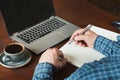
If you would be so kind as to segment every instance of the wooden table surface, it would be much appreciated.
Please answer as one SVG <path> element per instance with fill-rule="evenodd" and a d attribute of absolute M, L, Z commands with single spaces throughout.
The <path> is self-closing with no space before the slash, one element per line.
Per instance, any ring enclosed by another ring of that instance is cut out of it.
<path fill-rule="evenodd" d="M 56 15 L 61 17 L 71 22 L 76 25 L 80 26 L 81 27 L 85 27 L 89 24 L 91 24 L 113 31 L 120 33 L 120 30 L 113 28 L 111 24 L 112 22 L 112 21 L 120 19 L 119 17 L 112 16 L 112 15 L 96 7 L 89 3 L 88 3 L 84 0 L 53 0 L 54 6 L 55 7 Z M 40 55 L 35 55 L 35 54 L 31 52 L 32 56 L 32 58 L 30 62 L 26 65 L 20 68 L 12 69 L 7 68 L 0 65 L 0 80 L 31 80 L 33 75 L 34 69 L 38 62 Z M 66 77 L 67 77 L 78 68 L 69 63 L 67 63 L 67 65 L 63 68 L 59 70 L 55 73 L 55 80 L 62 80 Z M 7 31 L 5 27 L 5 24 L 1 14 L 0 12 L 0 40 L 3 40 L 4 46 L 13 41 L 9 38 Z M 68 41 L 68 39 L 66 40 L 55 46 L 55 47 L 59 48 L 63 45 Z M 0 44 L 0 48 L 1 48 L 2 44 Z"/>

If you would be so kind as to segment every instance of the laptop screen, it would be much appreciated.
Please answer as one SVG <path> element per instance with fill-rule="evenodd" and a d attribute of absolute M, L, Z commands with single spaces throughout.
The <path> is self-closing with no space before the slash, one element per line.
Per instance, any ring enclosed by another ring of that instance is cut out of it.
<path fill-rule="evenodd" d="M 1 6 L 1 11 L 5 21 L 9 35 L 11 35 L 16 32 L 18 32 L 24 30 L 24 29 L 34 25 L 46 19 L 55 14 L 54 12 L 53 3 L 52 5 L 52 0 L 1 0 L 0 4 Z"/>

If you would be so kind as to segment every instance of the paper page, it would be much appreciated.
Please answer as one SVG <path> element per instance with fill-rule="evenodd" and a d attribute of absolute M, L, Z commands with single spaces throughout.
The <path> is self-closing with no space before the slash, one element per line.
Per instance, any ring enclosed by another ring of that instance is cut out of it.
<path fill-rule="evenodd" d="M 64 54 L 64 55 L 68 60 L 69 62 L 78 67 L 80 67 L 85 63 L 93 62 L 95 60 L 99 60 L 104 57 L 106 56 L 104 55 L 101 53 L 100 53 L 97 51 L 91 48 L 87 47 L 81 47 L 73 43 L 71 44 L 66 43 L 63 47 L 60 48 L 60 50 L 62 50 Z M 90 29 L 98 34 L 103 36 L 109 39 L 117 41 L 116 40 L 118 39 L 116 38 L 118 34 L 119 36 L 119 34 L 105 29 L 97 27 L 92 25 L 92 27 Z M 88 26 L 90 26 L 89 24 Z"/>

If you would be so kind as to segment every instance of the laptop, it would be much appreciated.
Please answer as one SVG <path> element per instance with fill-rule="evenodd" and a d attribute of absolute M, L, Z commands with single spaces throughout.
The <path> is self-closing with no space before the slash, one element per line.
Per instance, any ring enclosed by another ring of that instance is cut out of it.
<path fill-rule="evenodd" d="M 55 12 L 54 7 L 52 1 L 53 0 L 2 0 L 1 3 L 1 11 L 10 37 L 11 38 L 17 42 L 21 43 L 22 44 L 28 49 L 35 53 L 35 54 L 39 54 L 48 48 L 53 46 L 70 37 L 75 30 L 79 29 L 79 27 L 55 15 Z"/>

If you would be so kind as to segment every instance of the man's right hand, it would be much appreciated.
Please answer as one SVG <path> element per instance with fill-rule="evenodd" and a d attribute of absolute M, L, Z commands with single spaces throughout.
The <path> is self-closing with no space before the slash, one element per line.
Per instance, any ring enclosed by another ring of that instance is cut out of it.
<path fill-rule="evenodd" d="M 95 39 L 96 39 L 98 35 L 94 32 L 90 30 L 87 31 L 84 35 L 80 35 L 80 34 L 84 29 L 85 28 L 77 30 L 76 30 L 71 37 L 70 40 L 74 40 L 76 44 L 80 45 L 81 46 L 85 46 L 93 48 L 94 46 Z"/>

